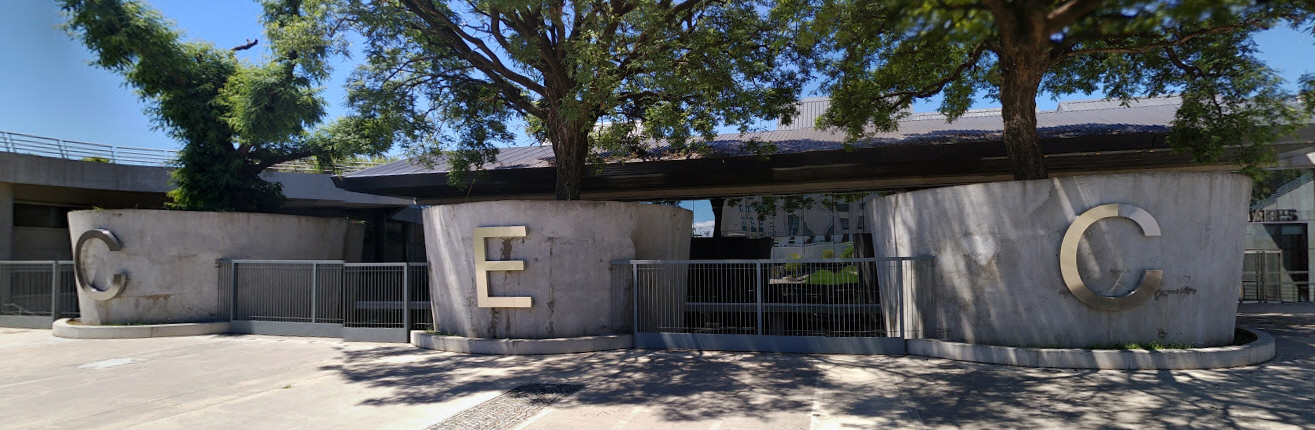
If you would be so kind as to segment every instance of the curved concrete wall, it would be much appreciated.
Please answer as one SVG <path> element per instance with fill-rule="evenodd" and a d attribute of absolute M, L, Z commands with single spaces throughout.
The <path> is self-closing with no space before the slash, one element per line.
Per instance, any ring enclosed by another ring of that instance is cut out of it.
<path fill-rule="evenodd" d="M 889 315 L 894 315 L 901 299 L 910 338 L 935 338 L 979 344 L 1037 347 L 1074 347 L 1155 341 L 1206 346 L 1226 345 L 1232 341 L 1241 272 L 1250 178 L 1224 173 L 1158 173 L 1076 177 L 980 184 L 926 190 L 868 199 L 869 223 L 877 256 L 935 255 L 936 260 L 933 274 L 906 274 L 902 299 L 895 291 L 882 291 Z M 1069 290 L 1061 276 L 1059 253 L 1064 235 L 1077 216 L 1094 207 L 1111 203 L 1132 204 L 1145 210 L 1157 220 L 1163 234 L 1157 237 L 1144 236 L 1137 223 L 1125 218 L 1107 218 L 1092 225 L 1078 243 L 1077 268 L 1087 287 L 1100 296 L 1119 297 L 1138 287 L 1144 270 L 1163 270 L 1163 282 L 1147 302 L 1121 311 L 1102 310 L 1084 304 Z"/>
<path fill-rule="evenodd" d="M 438 330 L 465 337 L 542 339 L 608 335 L 630 332 L 633 319 L 633 292 L 628 281 L 631 267 L 610 265 L 615 260 L 646 259 L 687 259 L 691 234 L 692 212 L 675 207 L 634 203 L 563 201 L 497 201 L 428 207 L 424 212 L 427 253 L 431 267 L 431 285 L 434 320 Z M 487 272 L 490 297 L 531 297 L 531 308 L 478 307 L 473 232 L 477 227 L 525 226 L 526 237 L 486 239 L 486 260 L 524 260 L 524 270 Z M 683 303 L 683 291 L 673 291 L 671 295 Z"/>
<path fill-rule="evenodd" d="M 285 215 L 145 210 L 94 210 L 69 213 L 69 235 L 74 247 L 83 232 L 93 229 L 105 229 L 113 233 L 124 246 L 120 251 L 110 251 L 102 241 L 91 241 L 84 245 L 82 265 L 89 280 L 98 286 L 107 286 L 113 273 L 126 273 L 129 279 L 122 292 L 113 298 L 103 301 L 89 297 L 84 288 L 79 288 L 80 319 L 85 324 L 148 324 L 216 321 L 228 319 L 227 301 L 221 294 L 216 263 L 218 259 L 298 259 L 341 260 L 346 248 L 360 248 L 360 242 L 349 243 L 349 220 Z"/>

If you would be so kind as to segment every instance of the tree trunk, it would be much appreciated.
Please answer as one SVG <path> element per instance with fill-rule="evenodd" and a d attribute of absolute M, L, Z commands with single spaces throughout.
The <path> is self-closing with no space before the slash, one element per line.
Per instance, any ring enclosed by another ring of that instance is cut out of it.
<path fill-rule="evenodd" d="M 1037 131 L 1036 100 L 1039 84 L 1045 68 L 1037 69 L 1029 60 L 1015 60 L 1015 66 L 1005 70 L 1000 94 L 1004 127 L 1004 140 L 1015 180 L 1043 179 L 1048 177 L 1044 162 L 1044 157 Z"/>
<path fill-rule="evenodd" d="M 555 157 L 556 177 L 555 196 L 556 200 L 580 200 L 582 181 L 585 174 L 586 164 L 586 157 L 589 151 L 589 128 L 582 128 L 573 123 L 549 119 L 548 124 L 550 139 Z"/>
<path fill-rule="evenodd" d="M 722 224 L 722 213 L 725 200 L 724 198 L 713 198 L 709 200 L 711 205 L 711 210 L 714 217 L 713 233 L 712 238 L 718 238 L 722 236 L 721 228 Z"/>

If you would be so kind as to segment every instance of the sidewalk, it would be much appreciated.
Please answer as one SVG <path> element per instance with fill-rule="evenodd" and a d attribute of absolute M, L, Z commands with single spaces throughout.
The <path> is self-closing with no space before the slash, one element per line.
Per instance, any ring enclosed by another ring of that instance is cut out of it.
<path fill-rule="evenodd" d="M 511 428 L 546 429 L 919 428 L 1159 428 L 1168 427 L 1245 428 L 1315 428 L 1315 305 L 1286 305 L 1242 305 L 1238 322 L 1268 331 L 1278 339 L 1278 358 L 1261 366 L 1207 371 L 1112 371 L 1029 369 L 913 357 L 861 356 L 825 356 L 633 350 L 558 356 L 476 356 L 428 351 L 404 345 L 347 343 L 334 340 L 262 336 L 217 336 L 103 341 L 57 339 L 44 330 L 0 329 L 0 427 L 91 429 L 330 429 L 424 429 L 525 384 L 580 384 L 583 389 L 548 407 L 505 403 L 499 407 L 530 409 L 495 411 L 493 416 L 514 417 L 519 412 L 534 413 L 530 418 L 501 423 Z"/>

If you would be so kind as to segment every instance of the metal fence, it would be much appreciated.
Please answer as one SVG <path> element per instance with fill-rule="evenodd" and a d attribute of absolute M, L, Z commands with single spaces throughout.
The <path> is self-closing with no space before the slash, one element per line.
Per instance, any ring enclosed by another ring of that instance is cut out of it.
<path fill-rule="evenodd" d="M 106 162 L 115 164 L 166 167 L 174 165 L 179 151 L 162 149 L 119 146 L 68 140 L 17 133 L 0 131 L 0 152 L 8 152 L 72 160 Z M 274 171 L 304 173 L 348 173 L 376 166 L 391 160 L 339 161 L 330 168 L 322 168 L 312 159 L 302 159 L 277 164 L 268 169 Z"/>
<path fill-rule="evenodd" d="M 637 347 L 715 349 L 790 352 L 903 353 L 902 284 L 913 275 L 928 275 L 932 258 L 868 258 L 812 260 L 692 260 L 674 261 L 640 260 L 631 261 L 635 289 L 634 324 Z M 891 314 L 883 311 L 884 304 Z"/>
<path fill-rule="evenodd" d="M 168 166 L 177 158 L 177 151 L 147 148 L 126 147 L 74 141 L 16 133 L 0 131 L 0 151 L 74 160 L 100 161 L 118 164 L 153 166 Z"/>
<path fill-rule="evenodd" d="M 0 326 L 28 328 L 50 328 L 53 321 L 60 318 L 79 316 L 76 286 L 73 274 L 73 263 L 68 261 L 0 261 Z"/>
<path fill-rule="evenodd" d="M 221 260 L 219 267 L 220 284 L 227 299 L 234 332 L 266 334 L 335 337 L 358 341 L 406 342 L 410 329 L 427 329 L 432 327 L 432 317 L 429 312 L 428 265 L 423 263 L 346 263 L 334 260 L 313 261 L 303 260 Z"/>

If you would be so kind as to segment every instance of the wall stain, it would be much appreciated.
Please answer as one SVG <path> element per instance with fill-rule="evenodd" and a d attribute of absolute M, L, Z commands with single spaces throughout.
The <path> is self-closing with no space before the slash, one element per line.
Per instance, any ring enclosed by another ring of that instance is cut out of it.
<path fill-rule="evenodd" d="M 511 242 L 517 239 L 511 238 L 502 238 L 502 244 L 500 250 L 502 260 L 507 260 L 511 259 Z"/>
<path fill-rule="evenodd" d="M 548 309 L 548 323 L 546 329 L 548 337 L 556 337 L 555 332 L 554 320 L 555 302 L 555 285 L 552 281 L 553 277 L 552 269 L 554 268 L 549 264 L 548 269 L 547 279 L 549 283 L 548 299 L 547 303 Z M 554 252 L 555 248 L 550 245 L 548 260 L 553 261 Z"/>

